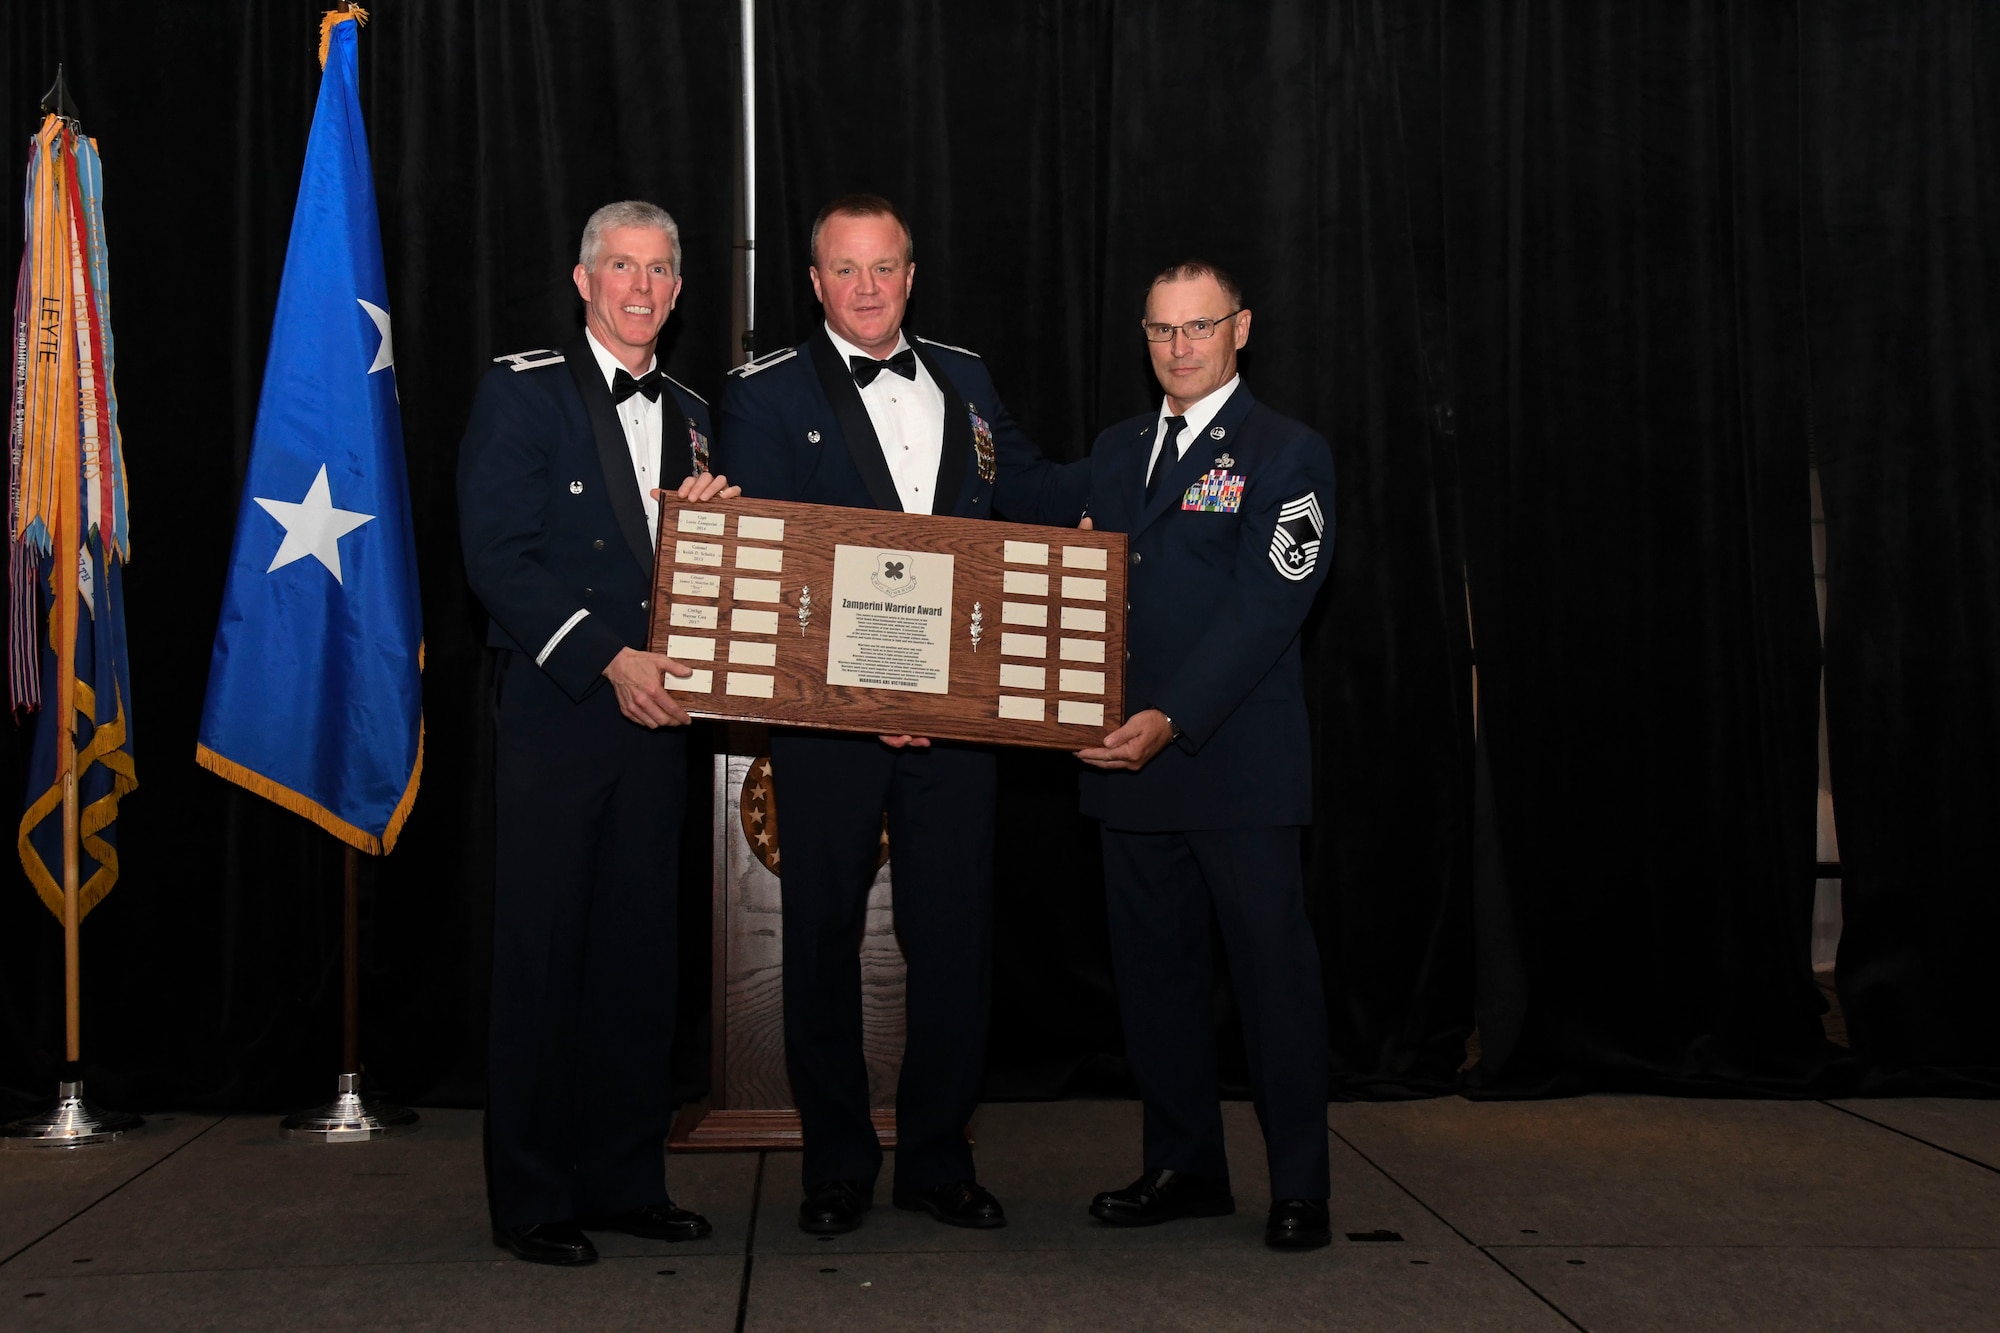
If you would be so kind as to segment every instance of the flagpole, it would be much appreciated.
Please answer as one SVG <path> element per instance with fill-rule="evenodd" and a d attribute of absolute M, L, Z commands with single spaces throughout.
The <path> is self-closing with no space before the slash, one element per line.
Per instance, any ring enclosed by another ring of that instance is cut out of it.
<path fill-rule="evenodd" d="M 362 1094 L 359 1049 L 359 851 L 343 841 L 343 1019 L 342 1072 L 338 1075 L 336 1097 L 327 1104 L 293 1113 L 280 1123 L 280 1136 L 291 1141 L 325 1143 L 361 1142 L 409 1133 L 420 1127 L 420 1115 L 411 1109 Z"/>
<path fill-rule="evenodd" d="M 739 0 L 740 67 L 739 74 L 741 96 L 739 130 L 740 152 L 738 166 L 740 181 L 739 205 L 741 213 L 739 249 L 742 261 L 741 284 L 737 295 L 741 302 L 738 347 L 743 363 L 756 358 L 756 147 L 756 0 Z"/>
<path fill-rule="evenodd" d="M 343 1012 L 343 1070 L 358 1072 L 359 1068 L 359 852 L 350 845 L 344 845 Z"/>
<path fill-rule="evenodd" d="M 80 944 L 79 823 L 76 787 L 74 735 L 66 727 L 61 734 L 60 749 L 63 780 L 63 925 L 64 933 L 66 1061 L 74 1068 L 81 1060 L 80 1019 Z"/>
<path fill-rule="evenodd" d="M 0 1131 L 0 1142 L 9 1147 L 75 1147 L 114 1142 L 145 1123 L 137 1114 L 99 1109 L 86 1101 L 82 1076 L 80 1005 L 80 824 L 77 785 L 75 654 L 79 624 L 78 571 L 71 554 L 83 549 L 86 524 L 76 486 L 69 483 L 76 461 L 72 458 L 57 489 L 51 524 L 54 648 L 56 671 L 57 770 L 62 786 L 62 832 L 65 1035 L 65 1057 L 60 1071 L 55 1105 L 45 1113 L 13 1122 Z M 56 80 L 44 98 L 44 110 L 62 118 L 73 133 L 81 132 L 59 63 Z M 66 321 L 61 336 L 65 344 L 74 336 Z M 73 163 L 61 170 L 75 171 Z"/>

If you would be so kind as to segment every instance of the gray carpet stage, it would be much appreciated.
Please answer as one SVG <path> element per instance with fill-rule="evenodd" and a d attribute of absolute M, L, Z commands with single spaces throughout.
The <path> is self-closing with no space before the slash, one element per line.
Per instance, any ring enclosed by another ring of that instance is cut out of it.
<path fill-rule="evenodd" d="M 1126 1232 L 1096 1225 L 1084 1211 L 1091 1193 L 1137 1174 L 1137 1105 L 1117 1101 L 987 1105 L 975 1123 L 982 1177 L 1006 1203 L 1012 1225 L 994 1233 L 956 1231 L 882 1204 L 857 1234 L 817 1241 L 796 1231 L 797 1157 L 787 1154 L 686 1155 L 672 1159 L 673 1193 L 716 1223 L 709 1242 L 679 1247 L 601 1235 L 602 1263 L 579 1271 L 537 1268 L 500 1255 L 486 1237 L 477 1112 L 426 1111 L 423 1131 L 403 1139 L 334 1148 L 281 1143 L 273 1117 L 157 1115 L 136 1140 L 98 1151 L 0 1156 L 0 1329 L 367 1328 L 515 1329 L 1293 1328 L 1390 1329 L 1983 1329 L 2000 1318 L 2000 1103 L 1971 1101 L 1753 1102 L 1609 1097 L 1526 1103 L 1421 1102 L 1332 1106 L 1335 1244 L 1327 1251 L 1278 1255 L 1258 1244 L 1265 1197 L 1256 1124 L 1247 1104 L 1228 1107 L 1239 1209 L 1235 1217 Z"/>

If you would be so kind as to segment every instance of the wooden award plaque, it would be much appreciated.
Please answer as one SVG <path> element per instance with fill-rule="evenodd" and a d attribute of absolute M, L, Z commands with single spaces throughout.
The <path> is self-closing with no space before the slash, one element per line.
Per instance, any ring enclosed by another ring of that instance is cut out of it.
<path fill-rule="evenodd" d="M 695 669 L 692 678 L 667 677 L 667 688 L 692 716 L 789 726 L 1076 750 L 1094 745 L 1123 722 L 1127 539 L 1124 534 L 742 498 L 692 504 L 663 496 L 649 646 Z"/>

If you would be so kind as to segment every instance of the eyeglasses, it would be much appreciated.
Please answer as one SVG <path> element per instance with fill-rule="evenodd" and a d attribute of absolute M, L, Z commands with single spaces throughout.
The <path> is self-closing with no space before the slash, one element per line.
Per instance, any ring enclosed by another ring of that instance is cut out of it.
<path fill-rule="evenodd" d="M 1183 333 L 1190 340 L 1205 340 L 1213 337 L 1219 325 L 1241 313 L 1240 309 L 1217 319 L 1196 319 L 1178 325 L 1147 321 L 1142 321 L 1142 328 L 1146 340 L 1157 343 L 1167 343 L 1172 341 L 1176 333 Z"/>

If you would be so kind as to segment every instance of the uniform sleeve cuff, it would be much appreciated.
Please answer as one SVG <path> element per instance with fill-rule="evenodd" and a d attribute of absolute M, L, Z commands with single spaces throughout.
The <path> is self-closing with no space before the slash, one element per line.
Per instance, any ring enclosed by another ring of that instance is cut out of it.
<path fill-rule="evenodd" d="M 535 661 L 538 667 L 544 666 L 549 657 L 568 634 L 590 614 L 586 608 L 578 610 L 562 624 L 541 648 L 536 656 Z"/>

